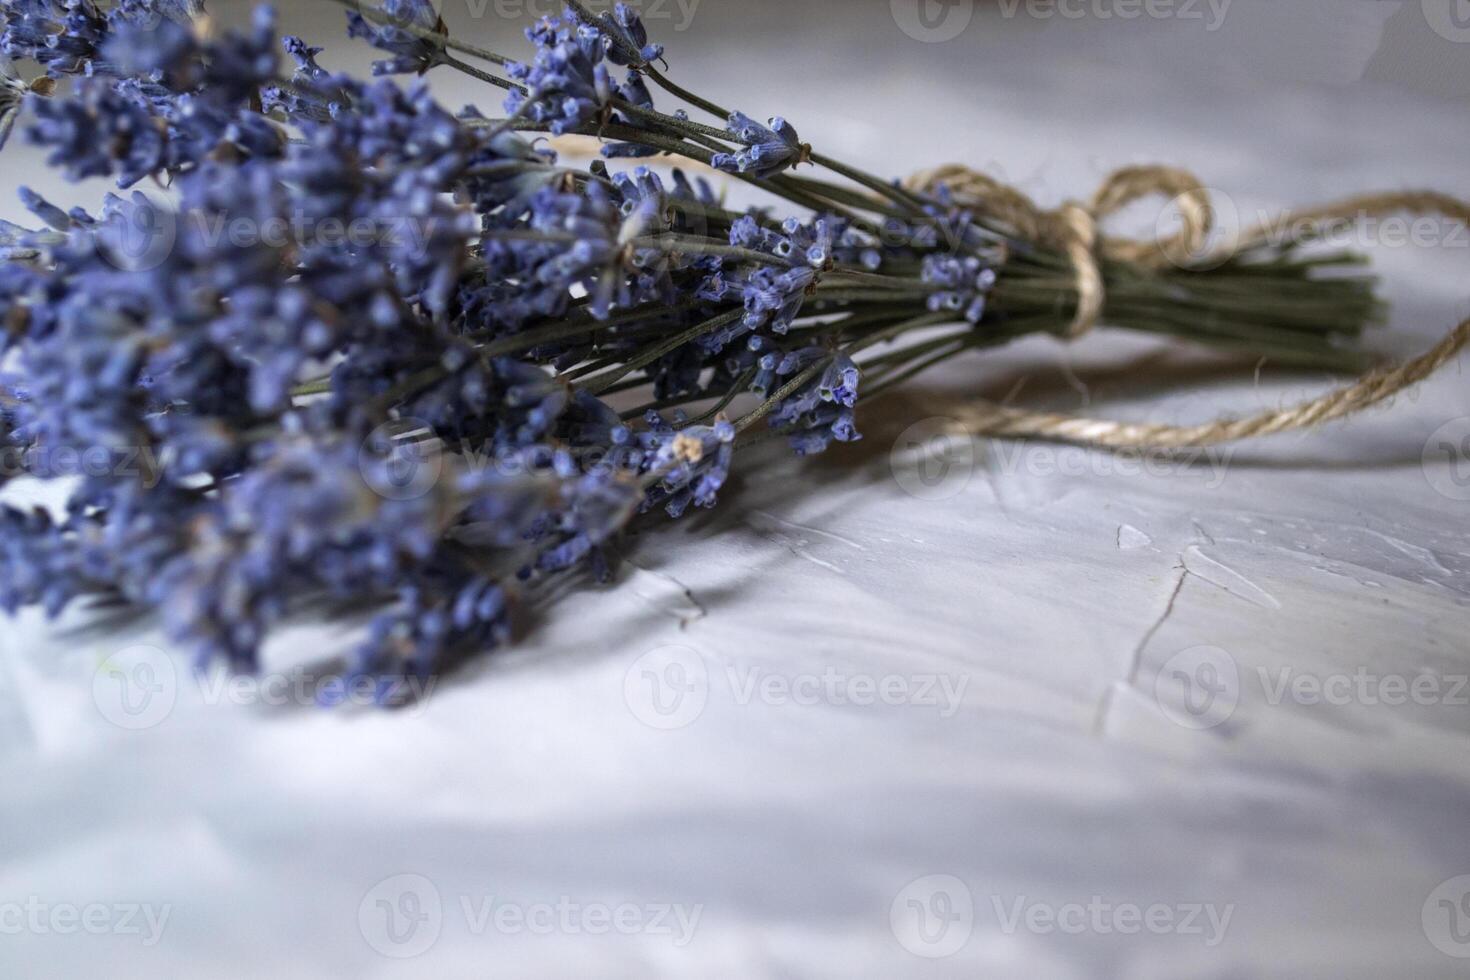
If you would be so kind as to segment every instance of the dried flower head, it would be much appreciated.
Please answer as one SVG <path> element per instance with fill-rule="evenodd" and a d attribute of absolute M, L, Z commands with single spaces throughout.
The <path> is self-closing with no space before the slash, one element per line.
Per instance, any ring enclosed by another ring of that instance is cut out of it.
<path fill-rule="evenodd" d="M 681 433 L 676 435 L 671 444 L 671 452 L 674 458 L 689 464 L 697 464 L 703 459 L 703 444 L 701 440 L 687 434 Z"/>

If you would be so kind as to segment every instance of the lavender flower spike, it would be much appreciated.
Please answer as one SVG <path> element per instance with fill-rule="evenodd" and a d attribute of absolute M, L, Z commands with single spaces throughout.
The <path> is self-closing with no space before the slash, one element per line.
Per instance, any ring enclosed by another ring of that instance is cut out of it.
<path fill-rule="evenodd" d="M 608 60 L 617 65 L 637 65 L 646 64 L 660 59 L 665 51 L 662 45 L 649 43 L 647 30 L 636 11 L 626 3 L 618 2 L 611 13 L 604 13 L 599 19 L 599 24 L 609 37 Z M 637 53 L 638 61 L 630 57 L 631 53 Z"/>
<path fill-rule="evenodd" d="M 508 113 L 526 115 L 534 121 L 549 124 L 553 133 L 559 135 L 577 128 L 601 116 L 616 91 L 605 61 L 607 41 L 598 28 L 580 24 L 575 17 L 565 16 L 561 18 L 544 18 L 525 33 L 537 47 L 534 59 L 530 64 L 513 62 L 506 67 L 509 76 L 529 90 L 529 95 L 513 89 L 503 104 Z"/>
<path fill-rule="evenodd" d="M 985 312 L 987 295 L 997 280 L 995 270 L 984 266 L 977 257 L 932 256 L 925 257 L 922 268 L 923 282 L 943 287 L 929 296 L 927 306 L 932 312 L 951 311 L 962 314 L 970 323 L 979 323 Z"/>
<path fill-rule="evenodd" d="M 367 16 L 354 10 L 348 13 L 349 36 L 362 39 L 394 57 L 374 62 L 372 72 L 377 75 L 424 73 L 441 62 L 444 53 L 442 45 L 424 39 L 416 33 L 403 29 L 404 25 L 432 32 L 443 32 L 443 24 L 430 0 L 382 0 L 379 10 L 371 11 Z"/>
<path fill-rule="evenodd" d="M 733 154 L 721 153 L 714 155 L 710 163 L 717 169 L 733 173 L 750 173 L 762 178 L 774 176 L 791 167 L 810 162 L 812 151 L 810 144 L 802 143 L 794 127 L 781 117 L 772 118 L 768 126 L 758 123 L 739 112 L 732 112 L 726 129 L 747 147 Z"/>

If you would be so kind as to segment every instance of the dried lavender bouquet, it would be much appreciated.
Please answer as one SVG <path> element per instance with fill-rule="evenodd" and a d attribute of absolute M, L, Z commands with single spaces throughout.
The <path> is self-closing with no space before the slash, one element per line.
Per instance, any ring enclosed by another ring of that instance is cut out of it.
<path fill-rule="evenodd" d="M 0 0 L 0 49 L 14 64 L 0 82 L 0 133 L 15 129 L 75 179 L 103 176 L 154 188 L 68 212 L 22 189 L 42 230 L 0 225 L 0 308 L 6 351 L 1 390 L 8 472 L 70 481 L 66 511 L 0 509 L 0 602 L 9 610 L 37 604 L 53 614 L 83 597 L 158 609 L 173 639 L 206 661 L 252 670 L 265 635 L 299 596 L 321 595 L 373 605 L 376 617 L 344 670 L 355 676 L 421 675 L 510 639 L 515 606 L 557 576 L 584 569 L 605 578 L 618 536 L 639 513 L 712 506 L 742 442 L 775 431 L 802 454 L 858 438 L 858 405 L 933 363 L 1035 332 L 1067 333 L 1084 298 L 1065 252 L 958 204 L 942 185 L 921 193 L 820 154 L 780 117 L 763 124 L 676 86 L 660 69 L 664 53 L 626 6 L 596 17 L 578 4 L 527 31 L 532 50 L 513 59 L 451 38 L 427 0 L 347 1 L 348 33 L 384 51 L 377 76 L 464 71 L 505 104 L 499 118 L 440 107 L 422 82 L 361 81 L 319 67 L 320 48 L 275 33 L 271 9 L 260 7 L 247 33 L 218 31 L 195 0 Z M 1106 323 L 1283 360 L 1347 368 L 1359 364 L 1349 342 L 1378 312 L 1370 282 L 1341 272 L 1358 260 L 1262 247 L 1205 270 L 1105 260 Z M 544 144 L 541 134 L 596 136 L 608 161 L 692 162 L 757 187 L 784 206 L 732 212 L 707 180 L 624 162 L 568 168 Z M 653 88 L 685 109 L 656 109 Z"/>

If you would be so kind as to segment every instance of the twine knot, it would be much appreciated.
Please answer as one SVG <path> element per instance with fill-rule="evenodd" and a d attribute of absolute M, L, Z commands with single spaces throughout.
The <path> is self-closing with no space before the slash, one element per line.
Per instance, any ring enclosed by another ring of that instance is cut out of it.
<path fill-rule="evenodd" d="M 1069 201 L 1054 209 L 1044 209 L 1023 192 L 961 164 L 949 164 L 912 174 L 903 185 L 913 192 L 934 195 L 943 186 L 954 201 L 1016 237 L 1063 252 L 1075 272 L 1077 309 L 1065 336 L 1073 340 L 1090 332 L 1103 316 L 1106 300 L 1102 261 L 1126 262 L 1147 268 L 1201 266 L 1234 256 L 1269 239 L 1271 223 L 1264 221 L 1209 253 L 1205 248 L 1215 220 L 1207 191 L 1194 175 L 1181 169 L 1158 165 L 1125 167 L 1109 175 L 1087 203 Z M 1175 448 L 1216 444 L 1304 428 L 1362 411 L 1420 382 L 1470 345 L 1470 319 L 1465 319 L 1422 356 L 1370 372 L 1354 382 L 1297 405 L 1240 419 L 1224 417 L 1196 426 L 1129 423 L 1023 410 L 984 401 L 974 402 L 956 428 L 969 434 L 1054 439 L 1107 448 Z M 1320 207 L 1290 212 L 1276 224 L 1305 223 L 1312 226 L 1394 213 L 1439 214 L 1470 226 L 1470 203 L 1432 190 L 1363 195 Z M 1155 195 L 1170 198 L 1178 211 L 1182 227 L 1172 235 L 1140 240 L 1102 234 L 1100 224 L 1130 204 Z"/>
<path fill-rule="evenodd" d="M 1156 268 L 1170 262 L 1179 266 L 1203 250 L 1214 222 L 1207 191 L 1194 175 L 1182 169 L 1155 165 L 1123 168 L 1109 175 L 1087 203 L 1069 200 L 1056 209 L 1044 209 L 1022 191 L 961 164 L 949 164 L 916 173 L 903 182 L 908 190 L 933 195 L 943 185 L 956 203 L 1015 233 L 1019 237 L 1058 249 L 1066 255 L 1076 277 L 1077 304 L 1074 318 L 1065 334 L 1071 339 L 1081 338 L 1096 327 L 1106 305 L 1105 282 L 1100 265 L 1101 260 L 1125 261 Z M 1098 228 L 1102 222 L 1130 204 L 1152 196 L 1172 198 L 1179 212 L 1182 228 L 1172 236 L 1140 239 L 1103 235 Z"/>

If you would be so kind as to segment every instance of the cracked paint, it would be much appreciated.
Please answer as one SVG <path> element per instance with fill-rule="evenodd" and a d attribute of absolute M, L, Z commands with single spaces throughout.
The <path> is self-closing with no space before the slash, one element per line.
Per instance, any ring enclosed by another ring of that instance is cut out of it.
<path fill-rule="evenodd" d="M 1229 593 L 1263 608 L 1277 610 L 1282 608 L 1281 603 L 1270 593 L 1222 562 L 1204 554 L 1199 545 L 1190 545 L 1181 556 L 1187 570 L 1202 579 Z"/>

